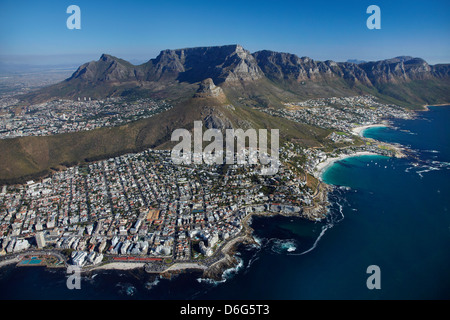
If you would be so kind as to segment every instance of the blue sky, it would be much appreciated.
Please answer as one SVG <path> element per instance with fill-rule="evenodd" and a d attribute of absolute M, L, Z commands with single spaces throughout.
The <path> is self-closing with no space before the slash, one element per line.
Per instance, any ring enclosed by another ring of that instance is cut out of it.
<path fill-rule="evenodd" d="M 30 1 L 20 0 L 10 1 L 0 0 L 0 61 L 10 63 L 79 63 L 98 59 L 102 53 L 108 53 L 132 61 L 146 61 L 157 56 L 161 50 L 200 46 L 240 44 L 252 52 L 264 49 L 293 53 L 319 60 L 345 61 L 349 59 L 378 60 L 401 55 L 409 55 L 421 57 L 431 63 L 450 63 L 450 0 L 415 1 L 391 0 L 294 1 L 272 0 L 247 1 L 161 0 L 136 1 L 34 0 Z M 366 10 L 371 3 L 381 7 L 381 30 L 369 30 L 366 26 L 367 15 Z M 81 8 L 81 30 L 70 30 L 66 28 L 67 7 L 74 4 Z"/>

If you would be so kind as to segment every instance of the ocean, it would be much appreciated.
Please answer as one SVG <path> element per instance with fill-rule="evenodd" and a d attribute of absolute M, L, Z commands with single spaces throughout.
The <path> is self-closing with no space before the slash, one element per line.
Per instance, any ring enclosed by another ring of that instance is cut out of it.
<path fill-rule="evenodd" d="M 321 299 L 450 299 L 450 184 L 450 107 L 431 107 L 429 112 L 420 112 L 416 120 L 393 120 L 393 128 L 378 127 L 365 130 L 364 135 L 378 140 L 406 145 L 413 150 L 413 157 L 400 159 L 377 156 L 362 156 L 349 158 L 336 162 L 323 173 L 323 181 L 335 186 L 330 196 L 330 213 L 325 221 L 313 222 L 299 218 L 277 217 L 254 217 L 252 223 L 259 245 L 240 247 L 238 257 L 240 262 L 237 268 L 227 271 L 223 282 L 201 281 L 199 272 L 182 274 L 169 280 L 147 274 L 142 271 L 101 271 L 83 276 L 80 290 L 67 290 L 65 272 L 35 267 L 5 267 L 0 270 L 0 299 L 137 299 L 141 300 L 194 299 L 274 300 Z M 371 275 L 366 268 L 374 265 L 379 267 L 379 289 L 368 289 L 367 280 Z"/>

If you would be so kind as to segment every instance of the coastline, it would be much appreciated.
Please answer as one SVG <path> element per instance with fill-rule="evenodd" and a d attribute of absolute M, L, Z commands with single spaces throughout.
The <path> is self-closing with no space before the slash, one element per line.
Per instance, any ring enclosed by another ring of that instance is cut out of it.
<path fill-rule="evenodd" d="M 388 125 L 386 124 L 381 123 L 379 124 L 373 124 L 369 125 L 361 126 L 356 127 L 351 130 L 354 135 L 358 135 L 362 137 L 363 135 L 364 130 L 369 129 L 367 128 L 382 127 L 388 127 Z"/>
<path fill-rule="evenodd" d="M 253 212 L 248 214 L 242 221 L 243 228 L 239 234 L 235 237 L 226 241 L 212 257 L 214 261 L 184 262 L 176 262 L 170 265 L 153 265 L 154 269 L 150 268 L 150 272 L 148 269 L 149 264 L 145 262 L 117 262 L 113 261 L 105 262 L 95 266 L 81 267 L 81 273 L 88 273 L 96 271 L 117 270 L 127 271 L 128 270 L 141 269 L 147 272 L 169 278 L 173 275 L 194 270 L 203 272 L 202 278 L 218 281 L 222 281 L 224 273 L 228 270 L 234 268 L 238 265 L 238 261 L 235 256 L 239 245 L 244 244 L 258 244 L 253 237 L 253 230 L 250 225 L 253 216 L 258 216 L 271 217 L 280 215 L 283 216 L 294 216 L 316 221 L 323 218 L 323 212 L 324 204 L 327 199 L 327 189 L 325 184 L 322 184 L 315 197 L 319 197 L 319 202 L 310 207 L 306 207 L 299 213 L 267 212 Z M 24 255 L 31 253 L 39 255 L 44 252 L 24 252 L 17 256 L 5 259 L 0 261 L 0 267 L 13 264 L 17 265 L 22 259 Z"/>
<path fill-rule="evenodd" d="M 236 267 L 238 262 L 235 256 L 237 249 L 240 244 L 252 244 L 256 243 L 252 235 L 253 230 L 249 225 L 254 214 L 258 215 L 273 216 L 279 214 L 277 213 L 264 212 L 266 213 L 250 213 L 243 221 L 243 228 L 240 234 L 226 242 L 212 257 L 220 256 L 213 262 L 209 264 L 201 262 L 177 262 L 173 264 L 165 266 L 157 266 L 154 271 L 148 271 L 146 267 L 148 263 L 144 262 L 106 262 L 97 266 L 82 267 L 80 273 L 88 273 L 96 271 L 118 270 L 123 271 L 138 269 L 142 269 L 148 273 L 159 274 L 160 276 L 169 278 L 173 275 L 194 270 L 203 271 L 203 278 L 219 281 L 223 280 L 223 275 L 226 270 Z M 17 256 L 4 259 L 0 261 L 0 268 L 9 265 L 16 265 L 22 260 L 23 256 L 29 253 L 24 252 Z M 40 253 L 33 252 L 35 255 Z"/>
<path fill-rule="evenodd" d="M 329 158 L 328 158 L 324 161 L 318 164 L 315 169 L 314 174 L 315 177 L 322 181 L 322 176 L 325 171 L 336 162 L 347 158 L 360 156 L 371 155 L 379 155 L 378 153 L 365 151 L 359 151 L 361 152 L 356 152 L 354 153 L 341 155 L 337 157 Z"/>
<path fill-rule="evenodd" d="M 296 216 L 315 221 L 320 220 L 323 216 L 322 209 L 326 207 L 327 197 L 327 185 L 323 183 L 322 178 L 323 173 L 332 165 L 336 162 L 347 158 L 368 155 L 380 155 L 374 152 L 364 151 L 360 151 L 347 154 L 343 154 L 337 157 L 328 158 L 316 166 L 313 174 L 320 182 L 322 186 L 313 198 L 319 197 L 319 202 L 310 207 L 305 207 L 301 213 L 294 213 L 290 214 L 269 212 L 250 213 L 242 222 L 243 228 L 240 234 L 224 243 L 220 249 L 212 256 L 218 258 L 213 262 L 202 261 L 196 262 L 178 262 L 168 265 L 156 265 L 154 270 L 148 271 L 146 267 L 152 265 L 145 262 L 124 262 L 108 261 L 95 266 L 80 269 L 82 273 L 88 273 L 94 271 L 117 270 L 125 270 L 142 269 L 149 273 L 158 274 L 162 276 L 169 276 L 191 270 L 203 271 L 203 277 L 220 281 L 225 271 L 236 266 L 238 262 L 235 257 L 237 249 L 240 244 L 255 244 L 256 242 L 253 236 L 253 229 L 250 227 L 252 215 L 269 217 L 278 215 L 287 216 Z M 362 136 L 364 130 L 373 127 L 386 127 L 389 125 L 381 123 L 356 127 L 351 130 L 353 134 Z M 0 267 L 7 265 L 19 263 L 21 259 L 18 256 L 4 261 L 0 261 Z"/>
<path fill-rule="evenodd" d="M 417 110 L 420 111 L 429 111 L 429 107 L 436 106 L 450 106 L 450 103 L 445 103 L 441 104 L 434 104 L 428 105 L 430 104 L 424 105 L 422 106 L 423 110 Z"/>
<path fill-rule="evenodd" d="M 133 262 L 129 263 L 117 262 L 112 262 L 102 265 L 98 266 L 85 270 L 81 270 L 87 272 L 101 270 L 130 270 L 138 268 L 143 268 L 145 267 L 145 263 L 139 263 Z"/>
<path fill-rule="evenodd" d="M 20 262 L 21 261 L 21 257 L 20 256 L 16 256 L 16 257 L 8 259 L 7 259 L 0 261 L 0 268 L 11 264 L 16 264 Z"/>
<path fill-rule="evenodd" d="M 318 179 L 321 186 L 314 197 L 319 198 L 319 202 L 310 207 L 304 207 L 301 213 L 259 212 L 254 212 L 247 215 L 242 222 L 243 227 L 240 234 L 224 243 L 222 246 L 212 257 L 217 257 L 214 262 L 201 261 L 197 262 L 178 262 L 168 265 L 154 265 L 155 269 L 148 272 L 147 267 L 152 265 L 145 262 L 119 262 L 111 261 L 81 269 L 81 273 L 88 273 L 94 271 L 117 270 L 124 270 L 142 269 L 147 272 L 169 277 L 174 274 L 191 271 L 192 270 L 203 271 L 203 278 L 221 281 L 225 271 L 235 267 L 239 263 L 235 257 L 237 249 L 240 244 L 256 244 L 253 234 L 254 230 L 250 227 L 252 216 L 263 216 L 268 217 L 280 215 L 285 216 L 296 216 L 311 220 L 317 221 L 323 218 L 323 210 L 326 206 L 328 190 L 328 185 L 322 182 L 322 174 L 332 165 L 337 161 L 352 157 L 371 155 L 379 155 L 378 153 L 366 151 L 360 151 L 347 154 L 343 154 L 336 157 L 328 158 L 324 161 L 319 163 L 315 168 L 313 175 Z M 351 132 L 362 136 L 362 133 L 365 129 L 373 127 L 388 126 L 384 124 L 373 124 L 354 128 Z M 11 259 L 0 261 L 0 267 L 6 265 L 19 263 L 21 259 L 16 257 Z"/>
<path fill-rule="evenodd" d="M 285 295 L 287 291 L 285 289 L 283 292 L 283 289 L 289 287 L 287 286 L 282 286 L 278 284 L 280 283 L 291 284 L 292 282 L 292 275 L 298 275 L 304 272 L 305 276 L 301 279 L 303 284 L 311 286 L 316 284 L 315 281 L 317 281 L 314 277 L 314 273 L 317 273 L 318 268 L 315 266 L 321 267 L 319 263 L 314 264 L 315 269 L 311 267 L 309 272 L 304 270 L 301 270 L 301 272 L 297 272 L 298 266 L 299 264 L 295 265 L 294 263 L 297 262 L 295 255 L 295 254 L 299 254 L 301 250 L 300 251 L 300 247 L 296 249 L 298 250 L 293 252 L 291 256 L 290 253 L 283 253 L 281 254 L 290 255 L 286 257 L 279 255 L 281 256 L 276 255 L 275 256 L 273 252 L 271 252 L 271 257 L 270 255 L 268 260 L 267 258 L 268 263 L 260 264 L 258 263 L 265 262 L 267 261 L 259 258 L 263 256 L 257 255 L 244 255 L 245 261 L 244 259 L 245 264 L 241 264 L 236 270 L 240 271 L 235 273 L 231 272 L 229 273 L 227 272 L 224 276 L 230 275 L 234 277 L 234 279 L 231 278 L 233 277 L 229 277 L 226 281 L 224 279 L 223 283 L 214 281 L 209 282 L 209 280 L 201 281 L 199 281 L 197 276 L 200 272 L 201 275 L 201 271 L 198 273 L 194 273 L 195 277 L 189 275 L 189 278 L 188 278 L 190 282 L 184 282 L 185 278 L 177 279 L 174 276 L 174 281 L 172 282 L 171 280 L 170 285 L 168 290 L 166 286 L 165 285 L 169 282 L 164 279 L 164 282 L 161 277 L 160 279 L 158 275 L 150 275 L 150 277 L 145 278 L 145 274 L 142 278 L 149 282 L 144 285 L 151 287 L 152 286 L 153 286 L 151 290 L 152 290 L 150 294 L 149 295 L 147 291 L 140 290 L 140 288 L 142 288 L 133 284 L 135 283 L 127 279 L 133 278 L 134 279 L 139 276 L 142 276 L 143 274 L 140 269 L 135 269 L 135 270 L 140 272 L 133 272 L 132 270 L 125 272 L 122 274 L 120 270 L 114 271 L 113 269 L 110 273 L 107 271 L 98 271 L 99 274 L 98 277 L 89 277 L 88 280 L 90 284 L 94 284 L 97 286 L 93 288 L 99 288 L 99 284 L 102 283 L 103 277 L 102 279 L 103 274 L 107 274 L 111 279 L 115 279 L 119 278 L 115 275 L 118 274 L 124 278 L 120 278 L 121 283 L 125 283 L 125 278 L 126 280 L 126 281 L 134 285 L 140 292 L 135 294 L 133 298 L 137 298 L 141 299 L 142 297 L 140 293 L 145 292 L 146 295 L 145 298 L 156 299 L 160 298 L 157 296 L 162 292 L 164 293 L 169 290 L 174 287 L 173 285 L 175 284 L 184 290 L 187 290 L 184 288 L 191 288 L 190 286 L 188 287 L 188 285 L 194 283 L 193 288 L 196 283 L 195 279 L 197 279 L 197 280 L 201 285 L 196 286 L 195 288 L 199 288 L 202 289 L 205 287 L 208 289 L 204 291 L 206 292 L 210 287 L 215 288 L 215 286 L 219 287 L 220 292 L 226 292 L 226 294 L 230 295 L 234 294 L 232 290 L 236 288 L 235 284 L 237 280 L 239 280 L 238 284 L 242 286 L 240 287 L 243 288 L 249 287 L 258 280 L 259 281 L 261 277 L 258 277 L 260 270 L 264 270 L 263 271 L 268 270 L 270 271 L 268 272 L 264 272 L 265 276 L 266 274 L 266 279 L 272 279 L 271 275 L 271 273 L 273 277 L 276 275 L 280 275 L 284 277 L 280 278 L 282 277 L 277 278 L 273 278 L 276 280 L 272 281 L 276 284 L 273 286 L 268 286 L 263 288 L 266 289 L 267 287 L 267 292 L 271 292 L 270 289 L 275 288 L 279 290 L 280 291 L 273 291 L 276 292 L 282 292 L 276 297 L 281 297 L 282 299 L 283 295 Z M 333 235 L 338 231 L 343 229 L 341 228 L 344 226 L 340 220 L 334 219 L 336 220 L 331 220 L 335 227 L 329 229 L 322 233 L 324 234 L 323 238 L 321 238 L 320 242 L 318 241 L 315 242 L 313 247 L 315 251 L 310 252 L 306 255 L 302 256 L 315 261 L 314 258 L 318 256 L 321 257 L 329 257 L 330 255 L 331 250 L 334 250 L 335 250 L 337 246 L 332 246 L 328 247 L 330 250 L 323 253 L 323 256 L 318 254 L 322 253 L 324 248 L 327 249 L 327 245 L 326 244 L 331 241 L 331 243 L 333 239 Z M 356 224 L 352 224 L 352 222 L 356 220 L 352 218 L 350 217 L 352 214 L 355 218 L 357 216 L 363 218 L 365 218 L 357 221 L 365 222 L 367 221 L 365 211 L 363 216 L 360 214 L 364 212 L 355 211 L 356 212 L 350 213 L 350 210 L 352 210 L 347 207 L 348 211 L 344 211 L 346 208 L 344 206 L 344 209 L 340 208 L 342 209 L 341 213 L 346 215 L 345 220 L 343 221 L 345 224 L 349 223 L 351 228 L 349 228 L 343 231 L 347 231 L 350 229 L 359 231 L 360 229 L 353 227 L 355 226 L 359 226 Z M 350 240 L 346 242 L 343 243 L 345 244 L 339 247 L 345 248 L 346 251 L 342 251 L 338 252 L 340 257 L 341 256 L 345 256 L 346 255 L 341 255 L 341 252 L 351 252 L 346 248 L 358 248 L 358 244 L 354 247 L 350 246 L 354 240 L 352 239 L 358 239 L 357 234 L 358 236 L 358 232 L 354 237 L 352 233 L 352 237 L 346 237 Z M 278 268 L 272 272 L 269 272 L 271 271 L 270 267 L 275 264 L 271 261 L 275 261 L 275 258 L 277 258 L 280 257 L 280 259 L 276 262 L 280 261 L 282 262 L 289 261 L 287 262 L 293 261 L 292 266 L 287 264 L 285 268 L 280 262 L 280 264 L 276 264 L 276 266 L 280 266 L 282 267 Z M 217 296 L 212 296 L 215 291 L 215 289 L 214 289 L 209 291 L 213 293 L 210 296 L 208 291 L 207 295 L 199 296 L 201 297 L 205 297 L 213 299 L 217 298 Z M 378 157 L 365 157 L 367 158 L 361 157 L 363 158 L 355 158 L 355 162 L 356 161 L 358 161 L 356 159 L 367 159 L 365 160 L 361 160 L 365 162 L 366 160 L 369 161 L 373 158 L 375 162 Z M 362 259 L 358 256 L 354 258 L 352 259 L 354 260 L 349 260 L 349 263 L 357 263 Z M 300 298 L 302 299 L 306 297 L 306 298 L 310 298 L 312 296 L 311 295 L 308 291 L 307 293 L 308 296 L 304 295 L 305 296 L 296 296 L 293 298 Z M 362 229 L 362 230 L 359 234 L 359 239 L 361 239 L 361 235 L 363 236 L 362 238 L 364 239 L 365 232 L 366 230 Z M 277 236 L 277 234 L 272 232 L 268 233 L 269 232 L 263 234 L 265 235 L 269 235 L 275 237 Z M 196 297 L 198 297 L 192 294 L 189 297 L 186 293 L 182 298 L 191 298 L 192 296 Z M 349 272 L 343 273 L 346 276 L 350 275 L 349 279 L 350 277 L 351 279 L 351 269 Z M 265 226 L 273 224 L 273 223 L 268 221 L 264 223 Z M 88 287 L 86 284 L 86 289 L 83 285 L 83 292 L 89 288 L 91 288 L 91 286 Z M 365 207 L 357 206 L 353 206 L 352 208 L 357 208 L 355 209 L 363 208 Z M 387 226 L 390 219 L 386 219 L 386 221 L 383 221 Z M 376 245 L 377 245 L 376 238 L 372 238 L 374 239 L 372 243 Z M 122 287 L 116 287 L 115 290 L 116 292 L 119 289 L 123 290 Z M 362 200 L 366 200 L 366 198 L 365 198 L 358 202 L 357 203 L 357 204 L 364 203 Z M 337 166 L 329 170 L 331 170 L 338 169 L 338 168 L 336 168 L 341 166 L 335 165 Z M 382 254 L 387 251 L 381 251 L 381 249 L 386 249 L 384 248 L 380 248 L 380 253 Z M 359 295 L 357 297 L 355 293 L 356 298 L 360 297 L 364 297 L 365 298 L 367 296 Z M 376 213 L 372 216 L 377 218 L 377 215 L 375 210 L 372 211 Z M 245 298 L 246 293 L 241 296 L 238 297 L 240 298 Z M 256 260 L 251 260 L 247 260 L 248 256 Z M 252 227 L 257 231 L 257 227 L 256 224 Z M 244 277 L 244 275 L 248 275 L 247 274 L 251 275 L 253 277 Z M 404 221 L 410 221 L 406 219 L 401 219 L 403 220 L 402 224 L 403 226 Z M 305 258 L 300 257 L 299 259 L 298 261 L 302 261 L 301 259 L 305 260 Z M 327 269 L 334 271 L 333 266 Z M 439 108 L 430 108 L 431 112 L 432 111 Z M 400 293 L 395 293 L 400 295 L 403 294 L 403 291 L 398 292 Z M 417 295 L 420 299 L 420 292 L 419 290 Z M 393 254 L 394 257 L 395 255 L 395 250 L 392 250 Z M 424 275 L 425 274 L 427 269 L 425 268 L 424 267 L 423 271 L 425 271 Z M 412 171 L 412 175 L 414 176 L 417 174 L 413 172 Z M 336 215 L 335 218 L 340 218 L 340 216 Z M 306 282 L 307 279 L 313 279 L 310 281 Z M 367 298 L 371 298 L 371 297 L 368 293 Z M 335 202 L 334 198 L 332 198 L 334 203 L 337 203 L 337 201 Z M 392 229 L 395 231 L 395 224 Z M 394 266 L 400 269 L 398 265 Z M 440 269 L 445 271 L 445 266 L 444 264 L 444 269 Z M 252 263 L 249 262 L 247 265 L 247 261 L 251 261 Z M 297 287 L 297 291 L 293 291 L 298 293 L 298 288 Z M 200 292 L 200 290 L 196 290 L 195 292 L 197 293 L 197 291 Z M 353 162 L 353 158 L 349 160 Z M 352 206 L 354 202 L 348 202 L 352 204 Z M 282 235 L 281 235 L 280 239 L 283 239 Z M 360 291 L 366 290 L 366 288 L 362 288 L 364 289 Z M 335 210 L 339 209 L 336 206 Z M 284 225 L 280 223 L 279 225 L 283 226 Z M 389 239 L 387 239 L 386 242 L 389 242 Z M 60 271 L 65 272 L 65 269 Z M 186 270 L 187 273 L 191 270 Z M 292 288 L 295 289 L 295 288 L 292 284 Z M 361 168 L 365 171 L 367 169 Z M 383 181 L 389 181 L 384 179 L 383 179 Z M 339 199 L 342 201 L 343 197 Z M 405 212 L 410 212 L 412 211 L 406 211 L 405 209 Z M 251 218 L 250 217 L 249 222 L 251 222 Z M 341 268 L 344 270 L 345 266 Z M 124 296 L 124 294 L 122 291 L 122 296 Z M 352 174 L 350 171 L 348 174 Z M 341 204 L 344 202 L 338 202 Z M 271 213 L 267 213 L 268 216 Z M 382 237 L 378 237 L 379 240 Z M 432 237 L 428 237 L 432 239 L 434 238 Z M 317 248 L 315 245 L 317 242 Z M 254 264 L 253 261 L 257 261 Z M 14 264 L 9 265 L 12 267 L 13 265 Z M 436 272 L 437 275 L 440 272 Z M 440 276 L 436 276 L 437 279 Z M 326 283 L 324 279 L 323 283 Z M 431 153 L 430 157 L 433 156 Z M 405 216 L 409 215 L 406 213 Z M 259 227 L 261 224 L 258 223 Z M 292 237 L 296 240 L 297 238 Z M 357 249 L 355 252 L 358 253 Z M 352 255 L 352 257 L 357 255 L 355 254 L 356 255 Z M 259 249 L 254 249 L 255 251 Z M 309 256 L 312 254 L 314 256 Z M 175 282 L 179 280 L 181 281 L 177 282 Z M 399 205 L 400 209 L 402 208 Z M 367 230 L 370 230 L 368 227 Z M 286 273 L 284 275 L 283 271 L 284 272 Z M 339 168 L 339 172 L 341 169 Z M 399 229 L 403 229 L 405 228 L 401 228 Z M 283 247 L 284 249 L 287 247 Z M 135 265 L 134 263 L 131 265 Z M 142 283 L 145 281 L 141 281 Z M 159 282 L 159 284 L 155 284 Z M 268 282 L 270 281 L 265 280 Z M 338 290 L 342 290 L 342 287 L 341 289 Z M 353 295 L 352 297 L 349 298 L 353 298 Z M 389 178 L 389 176 L 386 177 Z M 377 185 L 380 186 L 380 184 Z M 370 234 L 370 233 L 371 232 L 367 233 Z M 336 256 L 338 256 L 337 253 Z M 83 279 L 85 279 L 84 276 Z M 406 293 L 409 294 L 409 292 Z M 401 295 L 400 298 L 402 298 Z M 324 178 L 326 177 L 325 175 Z M 360 180 L 363 181 L 365 180 Z M 381 187 L 383 186 L 382 184 Z M 407 190 L 409 189 L 404 189 Z M 427 211 L 422 211 L 425 212 Z M 265 212 L 264 215 L 266 214 Z M 444 222 L 445 224 L 445 219 Z M 284 220 L 283 223 L 285 222 Z M 385 246 L 388 247 L 390 246 Z M 411 252 L 413 251 L 412 249 Z M 420 261 L 420 256 L 419 259 Z M 260 259 L 258 260 L 255 259 Z M 175 264 L 174 267 L 176 266 Z M 174 274 L 175 276 L 175 271 Z M 260 273 L 263 274 L 262 272 Z M 112 275 L 111 277 L 109 276 Z M 313 275 L 312 277 L 310 276 Z M 406 279 L 405 282 L 407 281 Z M 115 282 L 110 282 L 113 283 Z M 342 291 L 345 292 L 347 291 Z M 219 298 L 220 300 L 220 295 Z M 347 215 L 348 212 L 348 216 Z"/>
<path fill-rule="evenodd" d="M 235 255 L 240 244 L 251 245 L 259 245 L 253 236 L 254 230 L 250 227 L 253 216 L 273 217 L 276 216 L 298 217 L 314 221 L 317 221 L 317 214 L 322 212 L 319 209 L 317 213 L 317 206 L 322 207 L 322 201 L 319 204 L 311 207 L 305 208 L 303 212 L 299 213 L 261 212 L 252 212 L 245 217 L 242 222 L 243 227 L 241 234 L 226 242 L 216 253 L 223 256 L 210 265 L 201 263 L 189 262 L 191 263 L 182 262 L 176 263 L 167 268 L 162 271 L 156 272 L 162 276 L 169 276 L 183 271 L 196 270 L 203 271 L 203 278 L 207 279 L 211 279 L 215 281 L 223 281 L 223 275 L 227 270 L 235 268 L 239 263 L 235 256 Z M 322 198 L 327 196 L 327 189 L 324 185 L 318 193 Z"/>

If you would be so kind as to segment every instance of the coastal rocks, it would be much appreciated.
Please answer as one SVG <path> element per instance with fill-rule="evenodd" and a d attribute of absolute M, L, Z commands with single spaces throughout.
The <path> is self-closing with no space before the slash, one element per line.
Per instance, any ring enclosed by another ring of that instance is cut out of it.
<path fill-rule="evenodd" d="M 210 267 L 206 270 L 204 272 L 202 278 L 213 279 L 211 280 L 219 281 L 223 280 L 222 277 L 225 270 L 235 267 L 238 263 L 237 259 L 233 256 L 229 256 L 227 255 L 226 257 Z"/>
<path fill-rule="evenodd" d="M 327 216 L 328 212 L 328 208 L 329 204 L 328 199 L 328 194 L 331 188 L 331 187 L 325 184 L 320 183 L 312 206 L 307 206 L 303 207 L 303 217 L 310 220 L 314 221 L 321 220 Z"/>
<path fill-rule="evenodd" d="M 238 259 L 235 256 L 238 246 L 242 244 L 247 245 L 255 244 L 253 237 L 249 236 L 248 232 L 243 236 L 237 237 L 226 244 L 222 250 L 224 257 L 216 262 L 210 265 L 203 273 L 202 279 L 203 278 L 211 279 L 217 281 L 223 281 L 223 276 L 225 271 L 236 267 L 239 263 Z"/>
<path fill-rule="evenodd" d="M 327 210 L 325 206 L 324 205 L 315 206 L 306 208 L 305 207 L 304 213 L 305 217 L 309 220 L 318 221 L 316 220 L 321 220 L 326 216 L 327 212 Z"/>

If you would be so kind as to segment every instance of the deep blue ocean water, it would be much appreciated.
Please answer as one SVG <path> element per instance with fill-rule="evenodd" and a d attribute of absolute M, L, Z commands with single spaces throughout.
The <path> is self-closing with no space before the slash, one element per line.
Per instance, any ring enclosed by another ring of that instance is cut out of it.
<path fill-rule="evenodd" d="M 394 120 L 394 128 L 374 128 L 364 131 L 365 136 L 408 146 L 414 151 L 414 158 L 399 159 L 376 156 L 366 156 L 347 158 L 332 165 L 323 175 L 323 181 L 337 186 L 330 196 L 332 204 L 327 221 L 313 222 L 298 218 L 275 217 L 271 218 L 253 218 L 252 227 L 261 246 L 241 247 L 239 253 L 240 265 L 226 274 L 226 280 L 220 283 L 200 281 L 197 273 L 182 274 L 170 280 L 148 275 L 141 271 L 105 271 L 83 276 L 80 290 L 67 290 L 64 271 L 52 271 L 37 267 L 5 267 L 0 270 L 0 299 L 288 299 L 450 299 L 450 119 L 450 107 L 432 107 L 430 112 L 422 112 L 416 120 Z M 381 289 L 369 290 L 366 285 L 369 265 L 379 265 Z"/>

